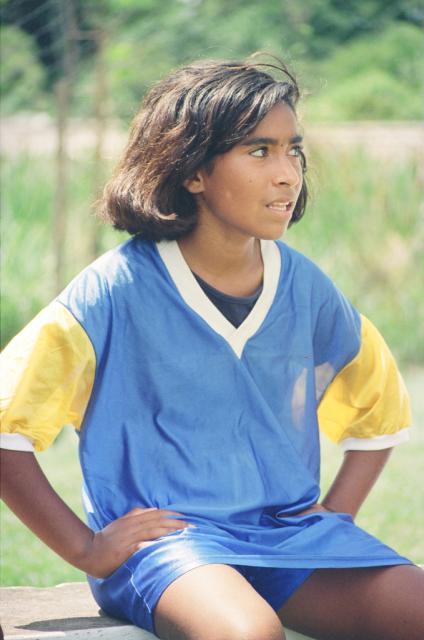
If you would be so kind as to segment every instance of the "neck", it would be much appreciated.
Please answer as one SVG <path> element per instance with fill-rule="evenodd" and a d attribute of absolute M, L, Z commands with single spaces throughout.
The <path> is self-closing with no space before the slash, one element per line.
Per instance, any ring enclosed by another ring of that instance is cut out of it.
<path fill-rule="evenodd" d="M 263 266 L 259 240 L 240 236 L 232 237 L 228 234 L 214 233 L 212 229 L 205 230 L 204 225 L 199 224 L 190 235 L 178 240 L 179 247 L 190 269 L 215 288 L 231 295 L 250 295 L 260 286 L 263 276 Z"/>

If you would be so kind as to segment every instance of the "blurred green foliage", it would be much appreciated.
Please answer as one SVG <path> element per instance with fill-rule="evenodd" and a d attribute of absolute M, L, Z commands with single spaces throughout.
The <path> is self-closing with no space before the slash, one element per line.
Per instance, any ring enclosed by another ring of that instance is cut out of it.
<path fill-rule="evenodd" d="M 20 29 L 13 26 L 6 26 L 1 29 L 1 44 L 2 60 L 0 68 L 0 92 L 2 100 L 2 111 L 11 113 L 21 110 L 39 110 L 45 106 L 45 100 L 43 92 L 44 87 L 45 71 L 36 54 L 36 45 L 32 38 Z"/>
<path fill-rule="evenodd" d="M 424 7 L 421 0 L 365 0 L 361 2 L 332 0 L 311 0 L 305 2 L 269 0 L 103 0 L 7 0 L 0 8 L 3 30 L 24 30 L 32 46 L 17 47 L 7 33 L 2 39 L 3 58 L 20 76 L 20 82 L 5 89 L 12 95 L 3 105 L 4 112 L 33 107 L 43 99 L 50 98 L 53 83 L 65 70 L 64 58 L 68 46 L 74 91 L 73 113 L 87 115 L 93 107 L 82 98 L 92 95 L 96 60 L 96 44 L 91 37 L 70 38 L 69 25 L 71 17 L 82 34 L 101 29 L 106 35 L 105 58 L 109 113 L 127 121 L 133 114 L 145 90 L 155 81 L 177 65 L 199 58 L 244 58 L 258 50 L 265 50 L 282 57 L 298 74 L 302 83 L 312 94 L 310 109 L 311 118 L 318 120 L 369 119 L 418 119 L 422 117 L 423 77 L 420 67 L 424 51 L 423 23 Z M 35 82 L 42 62 L 46 82 Z M 19 97 L 22 93 L 28 97 L 26 106 Z M 34 75 L 27 70 L 38 69 Z"/>
<path fill-rule="evenodd" d="M 371 41 L 369 37 L 361 37 L 341 48 L 322 64 L 317 66 L 314 94 L 308 102 L 307 112 L 311 119 L 330 122 L 342 120 L 404 120 L 412 119 L 421 120 L 424 113 L 424 101 L 422 63 L 424 56 L 424 41 L 423 32 L 414 26 L 400 23 L 391 25 L 384 31 L 376 35 Z"/>

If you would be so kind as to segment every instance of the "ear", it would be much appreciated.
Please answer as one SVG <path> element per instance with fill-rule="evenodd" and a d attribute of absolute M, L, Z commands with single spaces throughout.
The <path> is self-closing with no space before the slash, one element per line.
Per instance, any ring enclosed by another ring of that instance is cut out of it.
<path fill-rule="evenodd" d="M 194 194 L 198 194 L 204 191 L 204 182 L 202 172 L 198 171 L 194 176 L 184 181 L 183 185 L 190 193 Z"/>

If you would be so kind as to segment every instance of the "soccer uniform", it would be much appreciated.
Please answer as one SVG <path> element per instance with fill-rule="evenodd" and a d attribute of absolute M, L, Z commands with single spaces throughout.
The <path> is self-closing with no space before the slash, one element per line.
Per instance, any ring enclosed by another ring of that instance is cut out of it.
<path fill-rule="evenodd" d="M 175 241 L 156 244 L 133 238 L 89 266 L 6 347 L 4 354 L 7 387 L 3 423 L 3 447 L 42 450 L 51 444 L 64 424 L 73 424 L 80 435 L 80 458 L 84 479 L 83 497 L 89 525 L 96 531 L 135 507 L 155 507 L 176 510 L 197 527 L 181 530 L 147 544 L 106 579 L 88 578 L 96 599 L 106 611 L 153 631 L 152 612 L 162 592 L 174 579 L 193 568 L 210 563 L 225 563 L 237 567 L 277 609 L 314 569 L 383 566 L 411 563 L 354 524 L 349 514 L 319 512 L 303 516 L 295 515 L 319 501 L 319 428 L 346 449 L 388 448 L 406 439 L 410 419 L 407 393 L 393 358 L 376 328 L 355 310 L 334 285 L 311 261 L 281 242 L 261 241 L 264 270 L 263 289 L 250 312 L 237 328 L 213 304 L 186 263 Z"/>

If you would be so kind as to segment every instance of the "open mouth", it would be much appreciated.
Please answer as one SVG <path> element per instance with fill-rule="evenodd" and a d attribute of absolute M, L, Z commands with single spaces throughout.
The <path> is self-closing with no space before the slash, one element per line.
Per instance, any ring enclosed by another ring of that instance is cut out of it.
<path fill-rule="evenodd" d="M 283 213 L 287 212 L 291 210 L 293 206 L 293 202 L 292 201 L 289 201 L 285 202 L 277 202 L 271 203 L 267 205 L 267 208 L 278 213 Z"/>

